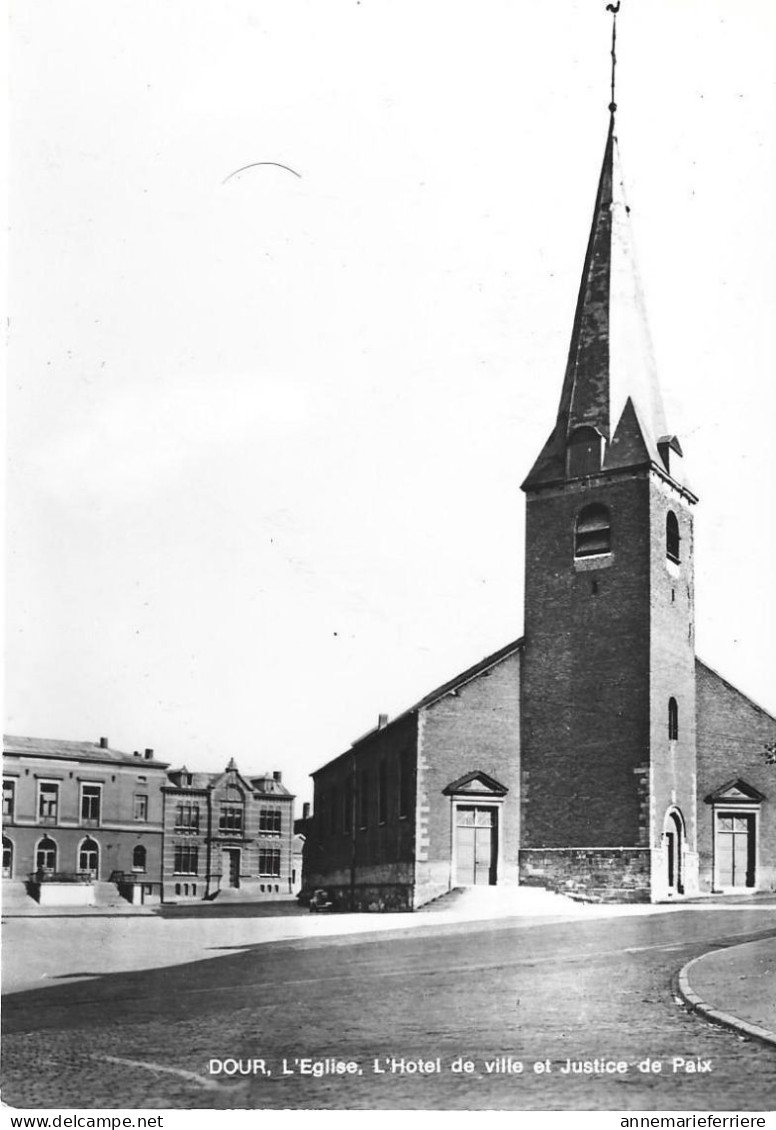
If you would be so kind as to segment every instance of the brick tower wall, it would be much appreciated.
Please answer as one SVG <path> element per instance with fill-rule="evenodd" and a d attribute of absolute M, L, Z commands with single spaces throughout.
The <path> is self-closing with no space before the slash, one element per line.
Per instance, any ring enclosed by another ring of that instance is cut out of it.
<path fill-rule="evenodd" d="M 652 871 L 652 898 L 659 899 L 670 895 L 664 831 L 668 810 L 678 812 L 685 834 L 680 887 L 683 894 L 696 894 L 698 886 L 696 769 L 695 633 L 693 555 L 693 517 L 689 506 L 674 487 L 653 475 L 650 486 L 651 566 L 650 599 L 650 701 L 651 793 L 649 842 L 653 850 Z M 666 553 L 666 518 L 669 511 L 673 512 L 679 524 L 679 563 L 669 560 Z M 678 733 L 675 740 L 669 735 L 668 706 L 670 698 L 675 698 L 678 710 Z"/>
<path fill-rule="evenodd" d="M 520 881 L 543 884 L 595 899 L 647 900 L 667 894 L 668 874 L 663 835 L 667 811 L 677 811 L 686 833 L 683 882 L 694 889 L 697 885 L 697 857 L 695 853 L 695 727 L 692 517 L 679 492 L 650 471 L 638 470 L 572 482 L 529 495 L 527 508 L 525 657 L 523 687 L 523 827 Z M 574 559 L 574 537 L 577 514 L 589 503 L 604 503 L 611 517 L 611 553 Z M 672 508 L 680 525 L 680 564 L 666 561 L 666 513 Z M 668 740 L 668 698 L 677 699 L 680 723 L 678 740 Z"/>
<path fill-rule="evenodd" d="M 650 542 L 648 481 L 644 473 L 624 474 L 616 480 L 602 476 L 529 495 L 527 510 L 525 603 L 526 609 L 525 654 L 522 701 L 523 725 L 523 844 L 524 848 L 639 847 L 648 844 L 643 773 L 648 761 L 649 698 Z M 574 559 L 575 517 L 586 504 L 597 502 L 607 505 L 611 518 L 611 554 Z"/>

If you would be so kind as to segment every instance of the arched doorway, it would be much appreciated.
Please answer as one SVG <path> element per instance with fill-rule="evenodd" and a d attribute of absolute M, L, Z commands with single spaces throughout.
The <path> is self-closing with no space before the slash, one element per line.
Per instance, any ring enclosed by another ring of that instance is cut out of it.
<path fill-rule="evenodd" d="M 13 858 L 14 850 L 12 841 L 7 837 L 3 835 L 2 842 L 2 878 L 12 878 L 13 872 Z"/>
<path fill-rule="evenodd" d="M 684 893 L 684 854 L 685 836 L 684 823 L 680 810 L 671 807 L 666 814 L 663 834 L 665 850 L 665 872 L 667 891 L 668 895 Z"/>

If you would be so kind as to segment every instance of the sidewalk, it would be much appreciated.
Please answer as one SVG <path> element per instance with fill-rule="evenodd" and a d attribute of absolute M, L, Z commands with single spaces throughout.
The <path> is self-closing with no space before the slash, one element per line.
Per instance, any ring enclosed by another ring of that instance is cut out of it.
<path fill-rule="evenodd" d="M 56 908 L 37 908 L 37 913 L 5 918 L 3 925 L 3 993 L 10 993 L 55 984 L 65 978 L 70 981 L 87 980 L 108 973 L 170 966 L 217 957 L 223 953 L 275 942 L 316 943 L 320 938 L 337 945 L 337 939 L 356 935 L 375 938 L 394 932 L 405 934 L 464 928 L 464 923 L 489 922 L 494 929 L 518 927 L 527 929 L 544 923 L 665 913 L 666 908 L 653 906 L 594 906 L 527 889 L 503 898 L 494 897 L 495 887 L 487 897 L 478 892 L 438 900 L 423 912 L 313 914 L 290 903 L 271 911 L 272 904 L 223 904 L 219 913 L 217 904 L 179 904 L 159 912 L 159 908 L 58 908 L 56 915 L 49 913 Z"/>
<path fill-rule="evenodd" d="M 716 950 L 697 958 L 682 969 L 679 975 L 679 991 L 686 1004 L 709 1020 L 776 1047 L 776 937 Z"/>
<path fill-rule="evenodd" d="M 74 906 L 70 907 L 54 906 L 40 906 L 30 899 L 28 904 L 21 906 L 2 907 L 2 921 L 23 918 L 74 918 L 133 917 L 153 916 L 158 913 L 158 905 L 134 906 L 127 903 L 105 906 Z"/>

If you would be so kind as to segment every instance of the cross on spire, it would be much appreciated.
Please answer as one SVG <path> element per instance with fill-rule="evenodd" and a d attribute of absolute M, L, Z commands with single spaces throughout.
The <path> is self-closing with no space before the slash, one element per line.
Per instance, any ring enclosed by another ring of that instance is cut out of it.
<path fill-rule="evenodd" d="M 610 113 L 613 115 L 617 108 L 615 97 L 616 50 L 616 21 L 620 6 L 621 0 L 614 4 L 611 3 L 607 4 L 606 10 L 612 12 L 611 76 L 611 100 L 609 106 Z"/>

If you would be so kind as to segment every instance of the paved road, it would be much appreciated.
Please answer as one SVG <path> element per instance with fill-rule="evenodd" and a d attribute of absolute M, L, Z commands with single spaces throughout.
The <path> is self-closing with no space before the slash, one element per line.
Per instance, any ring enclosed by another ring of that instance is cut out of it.
<path fill-rule="evenodd" d="M 649 1109 L 770 1110 L 776 1106 L 776 1053 L 689 1015 L 673 999 L 671 977 L 685 961 L 718 945 L 776 933 L 772 910 L 742 909 L 736 912 L 707 910 L 515 927 L 508 922 L 432 927 L 417 933 L 303 940 L 262 945 L 214 959 L 161 970 L 118 974 L 9 995 L 3 1003 L 4 1102 L 19 1107 L 482 1109 Z M 229 1077 L 208 1073 L 209 1060 L 263 1060 L 265 1073 Z M 596 1073 L 594 1061 L 627 1064 L 625 1073 Z M 356 1062 L 357 1073 L 333 1074 L 331 1060 Z M 642 1073 L 637 1067 L 647 1059 L 661 1063 L 661 1073 Z M 305 1058 L 322 1063 L 320 1075 L 302 1073 Z M 450 1070 L 460 1056 L 473 1062 L 472 1073 Z M 563 1071 L 568 1062 L 593 1064 L 589 1072 Z M 283 1059 L 294 1074 L 282 1075 Z M 420 1060 L 431 1069 L 411 1069 Z"/>

